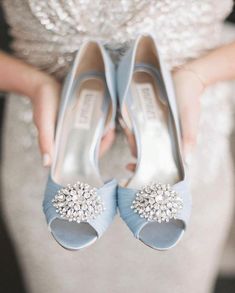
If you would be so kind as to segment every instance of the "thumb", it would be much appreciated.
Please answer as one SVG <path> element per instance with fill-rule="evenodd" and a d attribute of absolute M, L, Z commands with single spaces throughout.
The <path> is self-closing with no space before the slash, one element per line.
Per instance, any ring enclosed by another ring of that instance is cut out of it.
<path fill-rule="evenodd" d="M 38 137 L 40 150 L 42 155 L 43 163 L 44 167 L 49 167 L 52 162 L 54 143 L 54 138 L 56 119 L 58 107 L 59 97 L 59 92 L 60 88 L 57 82 L 53 81 L 53 82 L 42 85 L 36 94 L 36 98 L 32 99 L 34 116 L 34 121 L 36 126 L 38 130 Z"/>
<path fill-rule="evenodd" d="M 191 161 L 192 153 L 193 149 L 196 144 L 197 140 L 197 136 L 199 124 L 200 110 L 200 104 L 199 99 L 192 99 L 189 104 L 189 100 L 179 106 L 179 110 L 181 119 L 182 130 L 183 140 L 183 149 L 185 161 L 187 165 L 190 165 Z"/>

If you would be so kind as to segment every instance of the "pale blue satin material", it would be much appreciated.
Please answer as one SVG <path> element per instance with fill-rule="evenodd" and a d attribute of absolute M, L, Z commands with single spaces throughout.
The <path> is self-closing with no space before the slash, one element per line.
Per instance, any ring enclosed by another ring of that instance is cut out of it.
<path fill-rule="evenodd" d="M 104 63 L 105 71 L 104 73 L 111 100 L 112 104 L 112 115 L 110 121 L 110 127 L 114 127 L 115 125 L 116 110 L 117 106 L 116 89 L 116 71 L 115 66 L 112 61 L 111 58 L 108 53 L 100 42 L 96 41 L 95 41 L 99 47 L 101 51 Z M 62 89 L 60 106 L 59 109 L 59 113 L 58 117 L 60 117 L 64 112 L 71 96 L 75 80 L 77 66 L 78 66 L 80 56 L 79 55 L 79 51 L 78 51 L 74 59 L 74 61 L 71 68 L 66 77 L 64 81 L 64 84 Z M 93 73 L 95 74 L 99 74 L 98 72 L 94 71 Z M 85 43 L 83 46 L 87 45 Z"/>
<path fill-rule="evenodd" d="M 170 220 L 169 224 L 173 224 L 168 231 L 167 229 L 163 230 L 167 223 L 160 223 L 154 222 L 156 226 L 162 227 L 156 231 L 162 232 L 163 236 L 159 235 L 160 241 L 156 240 L 158 235 L 154 235 L 154 229 L 149 229 L 149 237 L 143 234 L 141 235 L 143 229 L 150 223 L 154 223 L 142 218 L 131 209 L 132 203 L 136 196 L 137 190 L 122 187 L 118 187 L 118 205 L 120 214 L 122 218 L 126 223 L 137 239 L 139 239 L 147 245 L 155 249 L 164 250 L 171 248 L 176 245 L 181 238 L 188 224 L 190 217 L 192 206 L 192 202 L 187 175 L 181 155 L 181 143 L 177 143 L 181 141 L 181 129 L 178 115 L 173 83 L 170 72 L 166 68 L 160 57 L 159 59 L 160 67 L 160 71 L 151 64 L 135 64 L 135 57 L 141 35 L 140 36 L 122 59 L 118 67 L 117 76 L 117 83 L 119 102 L 121 110 L 122 112 L 124 103 L 129 107 L 128 100 L 131 93 L 130 89 L 130 85 L 134 71 L 142 68 L 144 70 L 151 71 L 155 76 L 161 86 L 161 98 L 167 99 L 168 104 L 171 112 L 173 124 L 170 127 L 170 131 L 172 136 L 173 130 L 176 135 L 175 140 L 173 139 L 174 152 L 179 152 L 179 164 L 181 165 L 183 173 L 183 179 L 172 187 L 181 197 L 183 201 L 183 208 L 178 216 L 177 220 L 179 220 L 175 226 L 175 232 L 173 220 Z M 132 125 L 135 131 L 137 147 L 138 150 L 138 129 L 135 129 L 135 125 Z M 169 236 L 172 231 L 172 241 L 167 242 L 166 238 Z M 180 227 L 179 223 L 183 225 Z"/>
<path fill-rule="evenodd" d="M 102 236 L 105 231 L 112 222 L 114 217 L 116 214 L 116 210 L 117 204 L 116 195 L 117 181 L 114 179 L 104 184 L 104 186 L 99 189 L 97 193 L 102 199 L 105 207 L 105 211 L 99 216 L 94 220 L 88 222 L 97 232 L 98 238 Z M 49 176 L 46 188 L 45 195 L 43 203 L 43 210 L 45 214 L 49 229 L 54 219 L 60 219 L 60 217 L 56 211 L 56 208 L 52 205 L 52 200 L 59 189 L 64 188 L 52 180 L 51 176 Z"/>
<path fill-rule="evenodd" d="M 130 85 L 135 67 L 136 66 L 135 61 L 135 57 L 138 46 L 139 40 L 141 37 L 140 35 L 131 47 L 123 57 L 120 62 L 118 66 L 117 73 L 117 87 L 119 103 L 121 110 L 125 101 L 127 100 L 129 92 Z M 180 122 L 178 114 L 177 107 L 174 90 L 174 87 L 171 75 L 161 58 L 159 58 L 160 67 L 161 71 L 162 79 L 163 81 L 167 80 L 168 82 L 167 87 L 165 87 L 163 82 L 163 90 L 165 90 L 167 94 L 168 101 L 170 105 L 170 109 L 172 113 L 174 120 L 175 125 L 177 129 L 178 140 L 180 140 L 180 132 L 181 134 Z M 150 64 L 138 64 L 147 67 L 145 68 L 150 68 L 156 72 L 156 69 Z"/>
<path fill-rule="evenodd" d="M 76 227 L 81 224 L 74 222 L 70 222 L 60 218 L 56 211 L 56 207 L 53 207 L 52 200 L 58 190 L 63 187 L 53 181 L 50 171 L 43 201 L 43 210 L 45 214 L 49 229 L 56 240 L 60 244 L 65 248 L 75 250 L 83 248 L 93 243 L 96 239 L 101 237 L 102 235 L 112 222 L 116 212 L 117 202 L 116 198 L 117 180 L 112 180 L 105 183 L 102 187 L 98 189 L 98 194 L 102 199 L 106 210 L 94 220 L 90 220 L 87 224 L 95 230 L 92 230 L 87 227 L 88 232 L 94 232 L 95 235 L 87 237 L 80 232 L 80 235 L 76 235 Z M 107 91 L 111 100 L 112 106 L 112 115 L 108 127 L 115 127 L 116 105 L 116 84 L 115 67 L 111 60 L 111 59 L 107 52 L 102 45 L 96 42 L 101 51 L 105 68 L 105 73 L 103 74 L 95 71 L 86 73 L 79 76 L 80 81 L 88 75 L 93 76 L 99 76 L 105 79 L 107 84 Z M 75 58 L 70 71 L 66 77 L 62 91 L 58 120 L 58 125 L 62 120 L 72 96 L 73 88 L 78 81 L 76 74 L 77 67 L 79 63 L 79 51 Z M 57 233 L 56 221 L 62 221 L 64 225 L 62 230 Z M 61 125 L 57 128 L 57 132 L 60 132 Z"/>
<path fill-rule="evenodd" d="M 136 238 L 139 238 L 139 234 L 141 230 L 145 225 L 149 223 L 146 219 L 142 218 L 136 213 L 131 209 L 132 203 L 134 200 L 138 191 L 137 189 L 131 189 L 118 186 L 118 205 L 121 218 L 124 220 Z M 177 218 L 184 222 L 185 228 L 186 228 L 188 224 L 190 219 L 191 209 L 191 198 L 189 195 L 190 193 L 188 185 L 188 182 L 185 180 L 176 184 L 172 187 L 181 197 L 184 203 L 183 208 L 179 214 Z"/>

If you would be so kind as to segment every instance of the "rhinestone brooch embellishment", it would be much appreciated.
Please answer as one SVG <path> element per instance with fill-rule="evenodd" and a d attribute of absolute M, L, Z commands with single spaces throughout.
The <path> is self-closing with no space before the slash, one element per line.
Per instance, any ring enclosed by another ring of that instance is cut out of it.
<path fill-rule="evenodd" d="M 56 211 L 61 217 L 61 218 L 69 220 L 69 221 L 84 222 L 95 219 L 105 210 L 103 201 L 102 201 L 101 197 L 97 195 L 97 189 L 93 188 L 89 185 L 84 183 L 77 182 L 77 183 L 73 185 L 69 185 L 59 190 L 52 201 L 53 205 L 56 209 Z"/>
<path fill-rule="evenodd" d="M 131 208 L 133 209 L 135 213 L 138 213 L 141 218 L 144 218 L 149 221 L 156 221 L 160 223 L 163 222 L 169 222 L 170 219 L 176 219 L 180 211 L 183 207 L 183 203 L 182 198 L 178 195 L 176 191 L 173 190 L 169 184 L 161 184 L 159 183 L 155 184 L 155 183 L 150 185 L 144 186 L 141 190 L 137 192 L 136 197 L 132 204 Z"/>

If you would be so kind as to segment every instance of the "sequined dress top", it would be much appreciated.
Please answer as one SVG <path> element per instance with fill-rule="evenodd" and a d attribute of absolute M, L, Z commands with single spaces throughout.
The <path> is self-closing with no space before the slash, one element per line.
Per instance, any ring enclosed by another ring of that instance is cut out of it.
<path fill-rule="evenodd" d="M 131 40 L 141 33 L 151 33 L 157 38 L 163 57 L 170 67 L 178 65 L 190 58 L 195 58 L 205 51 L 217 46 L 220 41 L 222 21 L 230 12 L 233 4 L 233 0 L 123 0 L 40 0 L 2 0 L 6 12 L 7 20 L 11 28 L 11 33 L 14 38 L 12 46 L 16 55 L 41 69 L 54 74 L 59 77 L 63 77 L 66 72 L 75 52 L 85 39 L 98 39 L 117 55 L 123 54 Z"/>

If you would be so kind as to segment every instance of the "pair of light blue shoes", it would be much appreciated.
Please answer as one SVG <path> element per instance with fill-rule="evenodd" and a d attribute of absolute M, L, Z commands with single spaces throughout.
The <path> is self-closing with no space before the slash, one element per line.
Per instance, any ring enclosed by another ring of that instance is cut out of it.
<path fill-rule="evenodd" d="M 63 88 L 61 102 L 56 131 L 55 148 L 55 154 L 47 184 L 43 206 L 49 229 L 57 242 L 66 249 L 77 250 L 87 247 L 100 238 L 113 221 L 118 207 L 120 215 L 134 235 L 138 239 L 150 247 L 159 250 L 166 250 L 175 246 L 181 238 L 187 226 L 191 211 L 191 199 L 180 148 L 181 140 L 180 128 L 174 92 L 170 74 L 166 69 L 159 54 L 155 41 L 151 36 L 141 35 L 135 42 L 120 62 L 117 71 L 104 47 L 96 41 L 89 41 L 82 46 L 76 56 Z M 114 131 L 118 97 L 122 122 L 128 132 L 133 134 L 137 151 L 137 161 L 134 176 L 123 186 L 118 186 L 116 179 L 104 183 L 99 172 L 98 163 L 100 145 L 104 136 L 110 132 Z"/>

